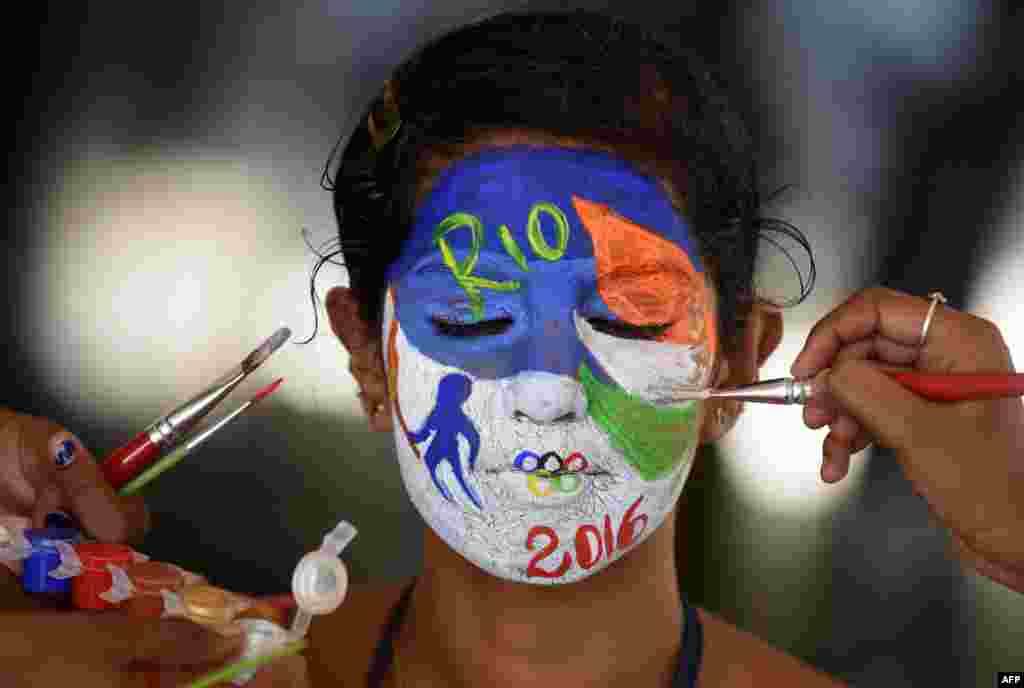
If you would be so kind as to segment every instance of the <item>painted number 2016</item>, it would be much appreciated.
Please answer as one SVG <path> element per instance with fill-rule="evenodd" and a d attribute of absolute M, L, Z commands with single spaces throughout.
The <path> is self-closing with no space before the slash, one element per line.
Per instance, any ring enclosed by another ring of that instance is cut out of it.
<path fill-rule="evenodd" d="M 649 518 L 646 514 L 633 515 L 643 498 L 641 495 L 626 511 L 620 524 L 617 539 L 613 536 L 611 518 L 606 513 L 603 523 L 603 536 L 596 526 L 589 524 L 582 525 L 577 530 L 575 538 L 576 562 L 587 571 L 606 555 L 610 559 L 612 554 L 617 550 L 621 551 L 633 544 L 645 529 Z M 572 565 L 573 560 L 570 552 L 564 552 L 561 562 L 555 570 L 543 569 L 539 563 L 556 552 L 559 545 L 558 534 L 549 526 L 534 526 L 528 533 L 526 544 L 528 550 L 533 551 L 535 540 L 540 537 L 545 537 L 549 540 L 532 559 L 527 570 L 527 577 L 536 577 L 555 578 L 563 576 Z"/>
<path fill-rule="evenodd" d="M 456 281 L 466 294 L 475 318 L 481 318 L 483 313 L 483 301 L 480 290 L 512 291 L 521 288 L 517 280 L 499 281 L 482 278 L 473 274 L 484 238 L 483 224 L 478 217 L 469 213 L 457 212 L 449 215 L 436 226 L 433 238 L 441 252 L 443 260 L 452 273 Z M 564 254 L 569 240 L 569 225 L 567 216 L 553 203 L 540 202 L 533 205 L 527 219 L 527 238 L 535 256 L 548 261 L 558 261 Z M 525 256 L 506 225 L 499 227 L 499 236 L 505 250 L 521 270 L 529 272 Z M 461 260 L 457 259 L 446 238 L 447 234 L 459 228 L 468 228 L 472 236 L 468 255 Z M 554 221 L 557 234 L 555 247 L 548 243 L 541 229 L 541 219 L 544 214 Z"/>

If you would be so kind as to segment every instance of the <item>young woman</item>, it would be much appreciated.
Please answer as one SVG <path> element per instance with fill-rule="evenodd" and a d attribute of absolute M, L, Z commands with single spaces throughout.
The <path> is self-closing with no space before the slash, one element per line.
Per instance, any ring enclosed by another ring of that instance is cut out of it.
<path fill-rule="evenodd" d="M 758 300 L 752 281 L 758 241 L 765 232 L 799 232 L 761 217 L 752 144 L 722 90 L 696 59 L 618 21 L 586 13 L 500 15 L 450 33 L 424 47 L 400 67 L 348 143 L 332 186 L 350 287 L 331 289 L 326 303 L 331 326 L 346 348 L 372 427 L 393 432 L 406 490 L 425 522 L 423 572 L 407 586 L 355 588 L 337 613 L 314 620 L 307 659 L 310 684 L 366 686 L 646 686 L 839 685 L 835 681 L 687 602 L 680 594 L 673 544 L 675 508 L 698 446 L 728 432 L 739 407 L 678 399 L 712 385 L 751 383 L 781 338 L 780 311 Z M 1021 586 L 1022 479 L 1011 458 L 1024 435 L 1020 400 L 938 407 L 913 397 L 859 358 L 934 370 L 1013 370 L 999 331 L 977 318 L 894 292 L 868 289 L 837 309 L 815 328 L 792 372 L 805 378 L 834 365 L 828 384 L 835 403 L 806 407 L 805 420 L 812 428 L 830 424 L 823 477 L 841 479 L 852 453 L 874 438 L 890 446 L 981 571 L 1013 587 Z M 40 451 L 15 452 L 38 493 L 53 488 L 86 523 L 123 532 L 138 510 L 112 499 L 85 466 L 58 472 L 46 459 L 52 428 L 30 432 Z M 82 651 L 107 684 L 132 685 L 130 668 Z M 261 673 L 256 681 L 300 686 L 308 677 L 291 661 Z M 30 638 L 45 624 L 69 632 L 73 619 L 35 616 L 28 634 L 9 617 L 10 629 Z M 992 462 L 965 475 L 955 463 L 980 451 Z M 105 647 L 123 642 L 123 629 L 108 628 L 88 639 Z M 987 510 L 976 509 L 981 493 L 991 497 Z M 216 647 L 195 654 L 208 659 L 224 649 Z"/>
<path fill-rule="evenodd" d="M 333 190 L 350 289 L 332 289 L 327 304 L 331 326 L 348 348 L 373 427 L 393 429 L 405 487 L 426 524 L 423 574 L 406 589 L 356 594 L 346 610 L 314 626 L 313 676 L 377 686 L 672 685 L 735 685 L 741 675 L 833 686 L 834 682 L 681 600 L 674 556 L 674 510 L 698 445 L 721 437 L 739 409 L 723 404 L 666 405 L 673 392 L 752 381 L 781 338 L 781 316 L 757 303 L 752 284 L 758 235 L 782 227 L 760 219 L 752 145 L 721 89 L 693 56 L 670 50 L 632 27 L 596 15 L 502 15 L 442 36 L 402 65 L 345 149 Z"/>

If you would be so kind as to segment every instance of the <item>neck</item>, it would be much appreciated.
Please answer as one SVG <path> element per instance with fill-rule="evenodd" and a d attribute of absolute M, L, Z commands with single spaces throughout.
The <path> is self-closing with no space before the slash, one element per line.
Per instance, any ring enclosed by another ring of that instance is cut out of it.
<path fill-rule="evenodd" d="M 491 576 L 460 557 L 427 527 L 424 545 L 424 570 L 418 581 L 396 647 L 397 685 L 493 686 L 580 685 L 610 688 L 614 686 L 670 686 L 678 660 L 683 619 L 675 560 L 674 510 L 646 541 L 598 574 L 569 585 L 543 586 L 507 581 Z"/>

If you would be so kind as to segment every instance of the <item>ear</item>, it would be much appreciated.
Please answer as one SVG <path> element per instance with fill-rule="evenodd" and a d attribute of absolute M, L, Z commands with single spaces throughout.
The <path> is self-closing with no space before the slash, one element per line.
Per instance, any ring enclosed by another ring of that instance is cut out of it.
<path fill-rule="evenodd" d="M 325 304 L 329 322 L 332 330 L 348 353 L 350 358 L 349 369 L 360 388 L 359 396 L 372 430 L 389 430 L 391 426 L 391 415 L 389 411 L 387 383 L 382 352 L 382 340 L 379 326 L 369 322 L 360 315 L 359 302 L 351 290 L 345 287 L 335 287 L 328 291 Z"/>
<path fill-rule="evenodd" d="M 761 331 L 759 337 L 757 359 L 757 368 L 760 369 L 771 355 L 776 351 L 782 339 L 784 331 L 783 321 L 780 309 L 765 305 L 757 304 L 754 310 L 759 314 Z"/>
<path fill-rule="evenodd" d="M 722 353 L 715 387 L 729 387 L 757 382 L 759 378 L 759 370 L 777 348 L 783 336 L 783 321 L 779 310 L 756 302 L 750 310 L 747 322 L 736 350 Z M 700 442 L 707 443 L 718 441 L 732 428 L 743 408 L 743 402 L 710 400 L 705 403 L 705 410 Z"/>

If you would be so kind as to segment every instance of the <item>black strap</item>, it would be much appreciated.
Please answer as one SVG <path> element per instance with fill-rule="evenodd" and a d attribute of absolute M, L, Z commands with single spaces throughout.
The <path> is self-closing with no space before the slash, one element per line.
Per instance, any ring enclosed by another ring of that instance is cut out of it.
<path fill-rule="evenodd" d="M 701 623 L 695 607 L 689 605 L 683 596 L 683 601 L 685 620 L 680 657 L 672 684 L 672 688 L 695 688 L 702 658 L 703 642 L 703 633 Z M 367 674 L 367 688 L 379 688 L 392 665 L 394 651 L 393 644 L 406 614 L 415 583 L 415 579 L 407 588 L 394 607 L 377 646 Z"/>
<path fill-rule="evenodd" d="M 367 688 L 378 688 L 383 685 L 383 681 L 392 664 L 394 652 L 393 643 L 396 637 L 407 610 L 415 583 L 415 579 L 407 588 L 393 609 L 390 618 L 378 643 L 367 674 Z"/>
<path fill-rule="evenodd" d="M 682 601 L 683 601 L 685 621 L 680 659 L 673 680 L 672 688 L 696 688 L 701 663 L 703 647 L 703 632 L 700 620 L 695 607 L 688 604 L 684 595 Z"/>

